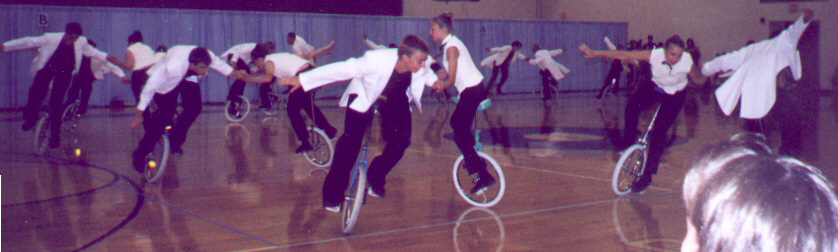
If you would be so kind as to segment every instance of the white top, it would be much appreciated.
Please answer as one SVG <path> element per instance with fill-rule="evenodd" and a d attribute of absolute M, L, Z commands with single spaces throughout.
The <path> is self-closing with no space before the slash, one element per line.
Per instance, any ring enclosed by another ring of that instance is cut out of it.
<path fill-rule="evenodd" d="M 38 48 L 38 55 L 33 61 L 33 68 L 36 72 L 44 67 L 54 52 L 56 51 L 62 40 L 64 33 L 46 33 L 37 37 L 26 37 L 8 41 L 3 44 L 5 52 L 27 49 Z M 82 56 L 86 56 L 104 61 L 106 61 L 107 54 L 89 45 L 86 37 L 80 36 L 73 44 L 75 59 L 75 65 L 73 74 L 77 73 L 81 64 Z"/>
<path fill-rule="evenodd" d="M 509 55 L 512 51 L 512 46 L 510 45 L 501 47 L 497 47 L 490 49 L 491 55 L 483 60 L 480 65 L 483 66 L 491 67 L 502 64 L 503 62 Z M 510 61 L 510 64 L 514 63 L 516 59 L 526 60 L 526 56 L 516 51 L 515 54 Z"/>
<path fill-rule="evenodd" d="M 690 71 L 693 64 L 692 57 L 688 52 L 684 51 L 679 61 L 671 67 L 666 63 L 665 52 L 663 48 L 658 48 L 651 51 L 649 62 L 651 66 L 652 75 L 652 79 L 656 85 L 664 90 L 667 94 L 673 94 L 686 88 L 688 81 L 687 75 Z"/>
<path fill-rule="evenodd" d="M 372 41 L 368 39 L 364 39 L 364 43 L 371 49 L 386 49 L 387 47 L 383 45 L 380 45 L 376 44 Z"/>
<path fill-rule="evenodd" d="M 134 66 L 132 70 L 138 70 L 147 68 L 153 65 L 155 62 L 153 58 L 154 52 L 149 46 L 144 44 L 140 42 L 136 42 L 128 47 L 126 50 L 132 52 L 135 61 Z"/>
<path fill-rule="evenodd" d="M 563 79 L 565 75 L 569 73 L 569 69 L 551 58 L 562 53 L 564 49 L 559 49 L 551 51 L 544 49 L 538 51 L 534 54 L 534 58 L 528 62 L 532 65 L 537 65 L 542 70 L 548 70 L 555 79 L 558 80 Z"/>
<path fill-rule="evenodd" d="M 716 91 L 717 101 L 725 114 L 730 115 L 741 98 L 740 118 L 757 119 L 764 117 L 770 111 L 776 99 L 776 76 L 783 68 L 790 67 L 794 78 L 798 81 L 802 76 L 802 72 L 799 55 L 796 47 L 799 40 L 809 23 L 804 23 L 802 16 L 790 26 L 776 37 L 746 46 L 739 50 L 717 57 L 703 65 L 702 74 L 706 76 L 725 71 L 735 71 Z"/>
<path fill-rule="evenodd" d="M 230 55 L 233 55 L 229 62 L 229 63 L 234 66 L 240 57 L 243 60 L 245 64 L 250 64 L 252 60 L 251 53 L 257 44 L 255 43 L 245 43 L 237 45 L 232 47 L 220 55 L 219 57 L 224 60 L 227 60 Z"/>
<path fill-rule="evenodd" d="M 154 64 L 158 63 L 159 62 L 165 57 L 166 53 L 167 52 L 156 52 L 153 56 L 153 60 Z"/>
<path fill-rule="evenodd" d="M 100 60 L 96 58 L 91 58 L 91 63 L 90 67 L 94 77 L 98 80 L 104 80 L 104 74 L 111 73 L 115 75 L 120 78 L 125 77 L 123 70 L 117 66 L 109 62 Z"/>
<path fill-rule="evenodd" d="M 456 47 L 459 52 L 458 62 L 455 82 L 454 85 L 461 94 L 464 89 L 481 84 L 484 77 L 475 65 L 468 50 L 462 42 L 462 41 L 452 34 L 450 34 L 444 38 L 442 42 L 443 46 L 443 53 L 442 64 L 446 70 L 450 75 L 449 64 L 447 58 L 447 49 L 451 47 Z"/>
<path fill-rule="evenodd" d="M 361 58 L 351 58 L 345 61 L 332 63 L 300 74 L 299 79 L 305 92 L 337 81 L 353 79 L 344 93 L 340 101 L 340 106 L 350 108 L 361 113 L 367 112 L 381 94 L 389 81 L 399 57 L 396 49 L 369 50 Z M 426 60 L 426 67 L 412 74 L 410 86 L 406 93 L 409 99 L 414 101 L 421 111 L 420 99 L 425 86 L 431 87 L 437 79 Z M 352 94 L 359 95 L 352 103 L 348 105 L 348 97 Z"/>
<path fill-rule="evenodd" d="M 184 78 L 190 64 L 188 60 L 191 51 L 198 46 L 177 45 L 171 48 L 163 59 L 148 70 L 149 77 L 141 93 L 137 108 L 144 111 L 148 106 L 155 93 L 164 94 L 171 92 Z M 229 76 L 233 72 L 233 68 L 220 59 L 213 52 L 209 51 L 212 63 L 208 66 L 225 76 Z"/>
<path fill-rule="evenodd" d="M 292 53 L 298 55 L 298 56 L 302 56 L 313 51 L 314 47 L 308 44 L 302 37 L 298 36 L 296 36 L 295 40 L 292 46 Z"/>
<path fill-rule="evenodd" d="M 283 78 L 292 76 L 296 75 L 298 71 L 306 65 L 310 65 L 310 62 L 296 55 L 288 53 L 276 53 L 265 56 L 265 62 L 273 62 L 275 66 L 273 75 L 278 78 Z"/>

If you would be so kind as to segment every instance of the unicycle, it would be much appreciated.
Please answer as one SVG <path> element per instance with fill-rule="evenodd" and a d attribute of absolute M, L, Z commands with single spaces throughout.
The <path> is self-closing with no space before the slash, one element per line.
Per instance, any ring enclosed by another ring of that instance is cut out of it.
<path fill-rule="evenodd" d="M 49 117 L 48 113 L 41 117 L 37 123 L 35 128 L 34 145 L 36 154 L 41 155 L 49 148 L 48 144 L 51 137 L 51 131 Z M 78 101 L 67 106 L 64 110 L 61 117 L 61 124 L 60 131 L 66 136 L 74 131 L 78 125 L 78 118 L 76 115 L 78 111 Z"/>
<path fill-rule="evenodd" d="M 225 117 L 231 122 L 240 122 L 246 118 L 249 113 L 251 108 L 251 104 L 249 100 L 243 96 L 238 96 L 237 99 L 232 100 L 228 100 L 225 105 L 224 112 Z M 236 108 L 236 113 L 231 115 L 230 111 L 231 107 Z"/>
<path fill-rule="evenodd" d="M 638 140 L 638 142 L 624 150 L 615 167 L 612 177 L 612 189 L 615 194 L 622 196 L 630 192 L 633 185 L 640 178 L 644 171 L 648 155 L 647 148 L 648 143 L 647 138 L 654 125 L 654 122 L 660 109 L 660 104 L 655 112 L 643 137 Z"/>
<path fill-rule="evenodd" d="M 478 155 L 487 165 L 487 170 L 492 176 L 496 178 L 496 183 L 471 195 L 469 185 L 473 184 L 471 175 L 464 166 L 464 156 L 460 155 L 453 164 L 453 177 L 455 188 L 460 196 L 471 205 L 479 207 L 491 207 L 497 204 L 503 197 L 506 187 L 504 175 L 500 165 L 489 154 L 482 152 L 482 144 L 479 139 L 481 130 L 478 127 L 475 131 L 475 149 Z M 492 105 L 490 99 L 485 99 L 478 106 L 477 111 L 481 111 L 486 109 Z M 477 117 L 475 114 L 475 124 L 477 124 Z M 455 103 L 459 100 L 455 98 Z"/>
<path fill-rule="evenodd" d="M 165 127 L 164 132 L 155 144 L 153 151 L 146 155 L 143 175 L 147 182 L 153 183 L 158 181 L 162 176 L 167 166 L 167 162 L 171 152 L 170 142 L 168 136 L 168 130 L 170 130 L 176 119 L 173 119 L 173 122 L 169 125 Z M 152 116 L 156 114 L 155 111 L 149 111 Z M 156 108 L 156 106 L 148 106 L 151 108 Z M 177 116 L 177 112 L 175 116 Z"/>
<path fill-rule="evenodd" d="M 323 129 L 317 128 L 313 118 L 317 118 L 312 115 L 312 125 L 306 127 L 309 142 L 312 147 L 312 149 L 303 153 L 306 159 L 313 165 L 321 168 L 328 167 L 331 165 L 334 154 L 334 145 Z M 312 92 L 312 107 L 311 111 L 314 112 L 314 103 L 313 99 L 314 95 Z"/>
<path fill-rule="evenodd" d="M 341 206 L 342 218 L 342 229 L 344 234 L 348 235 L 352 230 L 356 224 L 361 206 L 365 201 L 368 188 L 366 187 L 367 179 L 366 174 L 369 163 L 366 159 L 366 155 L 368 150 L 368 146 L 370 138 L 372 122 L 371 122 L 367 129 L 361 155 L 358 159 L 353 169 L 350 174 L 349 195 L 345 196 L 344 200 Z M 377 105 L 372 108 L 373 109 L 377 109 Z"/>

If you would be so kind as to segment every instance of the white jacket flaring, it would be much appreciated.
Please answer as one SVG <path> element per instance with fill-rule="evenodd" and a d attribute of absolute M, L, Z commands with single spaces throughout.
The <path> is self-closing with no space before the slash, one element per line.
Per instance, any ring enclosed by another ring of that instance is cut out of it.
<path fill-rule="evenodd" d="M 64 36 L 63 32 L 58 33 L 46 33 L 40 36 L 34 37 L 26 37 L 8 41 L 3 44 L 5 52 L 27 49 L 38 48 L 38 55 L 33 62 L 35 71 L 36 72 L 43 68 L 60 44 Z M 85 56 L 98 59 L 103 61 L 107 61 L 107 54 L 89 45 L 86 37 L 80 36 L 73 44 L 75 59 L 75 66 L 72 74 L 77 74 L 81 63 L 82 57 Z"/>
<path fill-rule="evenodd" d="M 569 73 L 569 69 L 557 62 L 552 58 L 562 53 L 564 49 L 550 50 L 543 49 L 536 51 L 533 58 L 528 62 L 532 65 L 537 65 L 542 70 L 548 70 L 554 78 L 554 79 L 559 80 L 563 79 L 565 75 Z"/>
<path fill-rule="evenodd" d="M 480 65 L 492 68 L 496 65 L 500 65 L 512 51 L 512 45 L 507 45 L 502 47 L 497 47 L 490 49 L 491 55 L 481 61 Z M 526 60 L 526 56 L 516 51 L 514 57 L 510 60 L 510 64 L 514 63 L 518 59 L 522 60 Z"/>

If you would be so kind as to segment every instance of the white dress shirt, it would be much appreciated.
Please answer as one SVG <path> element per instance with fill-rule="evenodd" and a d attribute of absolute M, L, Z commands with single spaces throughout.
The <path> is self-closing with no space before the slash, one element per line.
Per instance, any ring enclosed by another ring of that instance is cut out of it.
<path fill-rule="evenodd" d="M 451 47 L 456 47 L 459 52 L 457 67 L 456 77 L 454 85 L 457 89 L 459 93 L 462 93 L 464 89 L 481 84 L 484 77 L 475 65 L 468 50 L 465 46 L 462 41 L 452 34 L 450 34 L 444 38 L 442 42 L 443 46 L 443 56 L 442 64 L 448 73 L 450 74 L 449 65 L 447 58 L 447 49 Z"/>
<path fill-rule="evenodd" d="M 284 53 L 276 53 L 265 56 L 265 62 L 274 62 L 274 70 L 273 75 L 279 79 L 296 75 L 298 71 L 302 69 L 305 65 L 310 65 L 310 62 L 304 59 L 299 56 L 292 54 L 282 52 Z"/>
<path fill-rule="evenodd" d="M 302 37 L 298 36 L 296 36 L 295 40 L 292 46 L 292 53 L 302 57 L 302 56 L 311 52 L 314 50 L 314 47 L 308 44 Z"/>
<path fill-rule="evenodd" d="M 91 58 L 91 63 L 90 67 L 94 77 L 98 80 L 104 80 L 104 74 L 111 73 L 115 75 L 120 78 L 125 77 L 123 70 L 119 67 L 111 63 L 106 61 L 102 61 L 96 58 Z"/>
<path fill-rule="evenodd" d="M 229 62 L 234 67 L 239 58 L 243 60 L 245 64 L 250 64 L 252 60 L 251 53 L 257 44 L 255 43 L 244 43 L 242 44 L 236 45 L 232 47 L 220 55 L 219 57 L 226 61 L 230 55 L 232 57 Z"/>
<path fill-rule="evenodd" d="M 564 79 L 565 75 L 569 73 L 569 69 L 551 58 L 562 53 L 564 49 L 559 49 L 550 51 L 550 50 L 543 49 L 538 51 L 534 54 L 534 58 L 529 61 L 530 65 L 537 65 L 542 70 L 548 70 L 554 78 L 555 80 L 559 80 Z"/>
<path fill-rule="evenodd" d="M 141 42 L 136 42 L 128 47 L 126 51 L 130 51 L 133 54 L 135 62 L 132 70 L 136 70 L 145 69 L 151 67 L 155 62 L 153 57 L 154 51 L 147 45 Z"/>
<path fill-rule="evenodd" d="M 350 108 L 361 113 L 367 112 L 384 90 L 392 74 L 399 59 L 397 49 L 368 50 L 361 58 L 351 58 L 345 61 L 328 64 L 300 74 L 299 79 L 305 92 L 337 81 L 353 79 L 340 100 L 340 106 Z M 431 87 L 437 79 L 435 75 L 429 68 L 430 64 L 426 62 L 426 67 L 412 74 L 411 83 L 406 95 L 415 102 L 421 111 L 420 99 L 425 86 Z M 352 103 L 348 105 L 348 99 L 351 94 L 359 95 Z"/>
<path fill-rule="evenodd" d="M 652 81 L 667 93 L 671 95 L 686 88 L 688 81 L 687 76 L 693 65 L 692 57 L 688 52 L 684 52 L 679 61 L 671 67 L 666 61 L 664 48 L 658 48 L 651 51 L 649 62 L 651 66 L 652 76 Z"/>
<path fill-rule="evenodd" d="M 190 64 L 188 60 L 191 51 L 198 46 L 177 45 L 171 48 L 163 59 L 148 70 L 149 77 L 141 93 L 137 108 L 140 110 L 145 110 L 151 101 L 155 93 L 164 94 L 171 92 L 183 80 Z M 208 51 L 211 58 L 211 64 L 208 66 L 225 76 L 229 76 L 233 72 L 232 68 L 212 52 Z"/>
<path fill-rule="evenodd" d="M 41 36 L 35 37 L 26 37 L 8 41 L 4 43 L 4 52 L 8 52 L 25 49 L 38 48 L 38 55 L 35 59 L 33 68 L 37 69 L 36 72 L 42 69 L 59 46 L 64 36 L 63 32 L 59 33 L 46 33 Z M 75 59 L 75 64 L 73 74 L 77 73 L 81 64 L 82 56 L 86 56 L 104 61 L 107 61 L 107 54 L 89 45 L 85 36 L 80 36 L 73 44 Z"/>
<path fill-rule="evenodd" d="M 509 55 L 512 51 L 512 46 L 508 45 L 501 47 L 497 47 L 490 49 L 491 55 L 483 60 L 480 65 L 490 67 L 490 68 L 503 63 L 503 62 Z M 516 59 L 525 60 L 526 56 L 516 51 L 514 56 L 510 61 L 510 65 L 515 62 Z"/>
<path fill-rule="evenodd" d="M 740 118 L 757 119 L 764 117 L 771 109 L 776 99 L 776 76 L 783 68 L 790 67 L 794 78 L 798 81 L 802 76 L 802 72 L 799 55 L 796 47 L 799 40 L 809 23 L 804 23 L 802 15 L 798 20 L 776 37 L 746 46 L 739 50 L 717 57 L 703 65 L 702 74 L 706 76 L 712 75 L 718 72 L 735 71 L 715 92 L 719 104 L 725 115 L 730 115 L 741 98 Z"/>

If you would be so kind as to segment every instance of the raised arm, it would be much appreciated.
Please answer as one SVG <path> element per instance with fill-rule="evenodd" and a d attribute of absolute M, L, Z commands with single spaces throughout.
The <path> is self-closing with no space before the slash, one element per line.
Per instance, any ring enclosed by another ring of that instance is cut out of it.
<path fill-rule="evenodd" d="M 330 42 L 330 44 L 324 47 L 313 50 L 310 52 L 299 56 L 305 59 L 311 59 L 315 57 L 320 54 L 329 50 L 334 46 L 335 42 L 334 40 Z"/>
<path fill-rule="evenodd" d="M 555 50 L 549 51 L 551 56 L 554 57 L 559 55 L 563 53 L 563 49 L 557 49 Z"/>
<path fill-rule="evenodd" d="M 376 44 L 372 41 L 367 38 L 365 34 L 364 36 L 364 40 L 363 41 L 369 48 L 374 49 L 382 49 L 386 48 L 385 46 Z"/>
<path fill-rule="evenodd" d="M 2 44 L 2 51 L 5 52 L 27 49 L 40 47 L 46 44 L 47 40 L 45 36 L 40 36 L 36 37 L 27 37 L 11 40 L 6 42 Z"/>
<path fill-rule="evenodd" d="M 651 50 L 637 51 L 611 50 L 603 51 L 590 49 L 587 45 L 583 44 L 578 47 L 584 54 L 585 52 L 584 58 L 603 57 L 610 58 L 612 59 L 629 60 L 649 61 L 651 54 Z"/>

